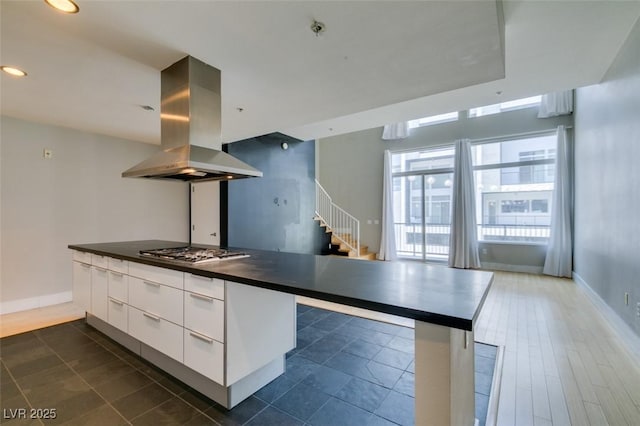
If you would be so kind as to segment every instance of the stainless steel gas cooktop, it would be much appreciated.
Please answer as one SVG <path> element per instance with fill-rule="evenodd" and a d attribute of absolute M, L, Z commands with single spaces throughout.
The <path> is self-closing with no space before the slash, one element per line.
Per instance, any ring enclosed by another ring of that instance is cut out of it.
<path fill-rule="evenodd" d="M 225 249 L 206 248 L 191 246 L 182 246 L 184 247 L 164 248 L 160 249 L 142 250 L 139 253 L 144 256 L 156 258 L 164 260 L 189 263 L 190 264 L 197 264 L 216 261 L 227 260 L 249 257 L 248 253 L 232 251 Z"/>

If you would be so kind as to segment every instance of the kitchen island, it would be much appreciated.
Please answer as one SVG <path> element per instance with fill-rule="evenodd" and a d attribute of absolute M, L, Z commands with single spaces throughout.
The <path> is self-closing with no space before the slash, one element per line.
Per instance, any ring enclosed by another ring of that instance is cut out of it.
<path fill-rule="evenodd" d="M 415 319 L 415 393 L 417 425 L 440 424 L 472 425 L 474 421 L 474 378 L 473 329 L 494 276 L 487 272 L 454 269 L 416 262 L 368 262 L 335 257 L 248 250 L 250 257 L 192 265 L 141 256 L 140 250 L 185 246 L 182 242 L 152 240 L 145 241 L 70 245 L 80 264 L 83 255 L 102 257 L 128 263 L 138 269 L 159 268 L 193 277 L 207 278 L 225 283 L 221 302 L 231 324 L 221 331 L 226 350 L 239 350 L 241 345 L 231 348 L 234 339 L 245 330 L 252 335 L 251 339 L 240 340 L 245 343 L 266 336 L 256 335 L 257 326 L 263 327 L 267 337 L 277 341 L 262 348 L 273 361 L 262 366 L 264 359 L 247 361 L 233 378 L 229 378 L 229 370 L 238 370 L 235 366 L 225 364 L 222 378 L 216 381 L 225 389 L 240 382 L 236 395 L 222 404 L 230 408 L 246 393 L 281 373 L 285 352 L 291 348 L 290 330 L 293 330 L 295 343 L 295 294 L 408 318 Z M 109 326 L 109 312 L 101 319 L 88 314 L 88 322 L 121 342 L 131 338 L 128 334 Z M 172 363 L 152 351 L 151 361 L 182 379 L 186 378 L 173 372 Z M 211 336 L 189 329 L 185 327 L 185 339 L 188 333 L 201 340 L 213 340 Z M 240 324 L 232 316 L 240 312 L 253 318 Z M 213 295 L 203 294 L 195 290 L 189 299 L 205 298 L 214 299 Z M 156 316 L 142 311 L 143 320 L 160 321 Z M 153 280 L 142 280 L 148 288 L 157 285 Z M 115 298 L 110 305 L 118 306 L 124 302 Z M 279 329 L 269 326 L 272 316 Z M 177 353 L 170 358 L 186 361 Z M 235 357 L 228 357 L 227 361 L 236 362 Z M 246 375 L 249 367 L 257 369 Z M 256 351 L 248 348 L 247 353 L 252 354 Z M 129 316 L 129 324 L 136 324 Z M 217 401 L 216 395 L 207 394 Z M 129 295 L 133 289 L 129 282 Z"/>

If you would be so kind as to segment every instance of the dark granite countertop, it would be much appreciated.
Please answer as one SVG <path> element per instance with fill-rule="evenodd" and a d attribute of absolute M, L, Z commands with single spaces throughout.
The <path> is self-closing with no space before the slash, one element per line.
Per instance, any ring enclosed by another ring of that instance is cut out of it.
<path fill-rule="evenodd" d="M 182 246 L 189 245 L 183 242 L 153 240 L 69 245 L 71 249 L 187 272 L 201 276 L 214 277 L 264 288 L 328 301 L 409 318 L 425 322 L 466 330 L 472 330 L 474 322 L 479 314 L 493 279 L 493 274 L 489 272 L 456 269 L 412 261 L 395 262 L 365 261 L 336 257 L 240 249 L 250 254 L 250 257 L 195 265 L 176 263 L 140 256 L 139 250 Z"/>

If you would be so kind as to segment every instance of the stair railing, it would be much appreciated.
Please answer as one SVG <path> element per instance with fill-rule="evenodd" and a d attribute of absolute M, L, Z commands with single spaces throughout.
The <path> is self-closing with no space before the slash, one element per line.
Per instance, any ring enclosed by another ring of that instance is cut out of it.
<path fill-rule="evenodd" d="M 335 204 L 327 192 L 317 180 L 315 180 L 316 186 L 316 205 L 315 214 L 318 219 L 325 223 L 332 232 L 335 237 L 351 250 L 355 251 L 357 257 L 360 255 L 360 225 L 359 220 Z"/>

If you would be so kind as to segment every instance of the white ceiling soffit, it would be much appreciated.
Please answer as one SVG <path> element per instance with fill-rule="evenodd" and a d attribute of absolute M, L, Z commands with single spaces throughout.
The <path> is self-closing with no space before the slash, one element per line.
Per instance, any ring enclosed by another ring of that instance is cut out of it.
<path fill-rule="evenodd" d="M 305 140 L 378 126 L 382 124 L 599 82 L 640 14 L 639 1 L 507 1 L 502 4 L 505 26 L 504 57 L 501 45 L 500 5 L 493 0 L 384 2 L 380 1 L 308 1 L 286 2 L 264 1 L 77 1 L 81 12 L 75 15 L 59 14 L 41 1 L 0 1 L 0 64 L 20 66 L 30 74 L 24 79 L 1 76 L 1 114 L 9 116 L 150 143 L 160 143 L 160 70 L 189 54 L 222 70 L 222 137 L 225 143 L 277 131 Z M 326 24 L 326 31 L 317 37 L 309 29 L 314 18 Z M 144 111 L 140 105 L 154 106 L 155 112 Z"/>

